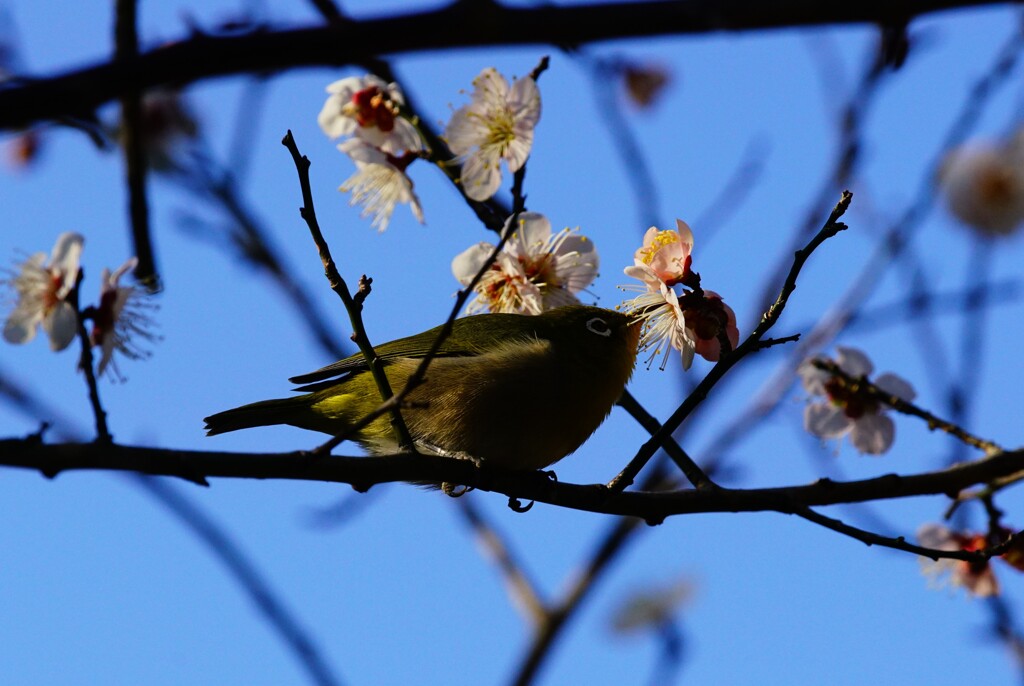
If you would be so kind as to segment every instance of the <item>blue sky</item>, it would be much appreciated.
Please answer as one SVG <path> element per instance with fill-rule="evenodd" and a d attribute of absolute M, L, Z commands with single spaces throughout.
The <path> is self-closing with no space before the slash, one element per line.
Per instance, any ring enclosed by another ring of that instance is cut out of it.
<path fill-rule="evenodd" d="M 894 683 L 1020 682 L 1008 654 L 986 634 L 990 616 L 983 602 L 928 587 L 913 556 L 864 546 L 792 516 L 723 514 L 674 518 L 636 538 L 559 643 L 539 683 L 643 683 L 655 658 L 654 640 L 614 638 L 607 629 L 610 613 L 624 595 L 682 577 L 693 580 L 695 596 L 679 615 L 688 641 L 682 678 L 692 683 Z M 0 589 L 0 683 L 302 683 L 306 676 L 214 556 L 129 477 L 96 473 L 65 474 L 52 481 L 23 470 L 0 471 Z M 345 684 L 501 683 L 511 675 L 529 637 L 496 572 L 444 495 L 401 485 L 375 488 L 368 506 L 344 525 L 311 527 L 310 514 L 352 497 L 351 489 L 327 484 L 215 480 L 209 490 L 171 482 L 227 530 L 280 596 Z M 652 111 L 623 110 L 657 182 L 659 226 L 690 220 L 696 239 L 694 269 L 735 308 L 744 335 L 759 316 L 757 300 L 790 232 L 803 221 L 835 153 L 835 115 L 850 96 L 873 40 L 870 28 L 850 28 L 616 41 L 590 50 L 665 65 L 674 79 Z M 341 341 L 347 338 L 346 316 L 326 284 L 303 222 L 294 168 L 279 139 L 290 128 L 311 165 L 319 221 L 346 279 L 369 273 L 375 282 L 364 316 L 373 342 L 411 334 L 443 321 L 457 288 L 449 261 L 473 242 L 491 239 L 440 173 L 420 163 L 410 169 L 427 218 L 421 227 L 400 207 L 386 233 L 377 234 L 336 189 L 352 168 L 315 124 L 327 84 L 355 70 L 305 69 L 269 80 L 258 109 L 238 111 L 245 85 L 239 78 L 202 82 L 187 93 L 215 153 L 225 160 L 237 134 L 252 159 L 242 175 L 244 194 Z M 186 211 L 218 223 L 224 218 L 166 180 L 153 178 L 151 215 L 165 290 L 157 297 L 158 342 L 149 360 L 122 363 L 127 382 L 100 386 L 117 441 L 187 449 L 290 450 L 315 446 L 321 436 L 271 427 L 206 439 L 202 417 L 246 402 L 288 394 L 287 378 L 330 362 L 270 283 L 204 238 L 181 228 Z M 846 231 L 812 256 L 777 334 L 807 331 L 865 266 L 884 227 L 911 201 L 972 83 L 987 71 L 1016 23 L 1009 7 L 940 14 L 912 24 L 915 50 L 905 67 L 885 81 L 866 114 L 863 163 Z M 595 108 L 594 85 L 580 62 L 545 46 L 408 55 L 394 61 L 395 70 L 430 119 L 443 123 L 484 66 L 522 76 L 548 53 L 552 64 L 540 81 L 544 109 L 526 175 L 528 205 L 560 226 L 577 226 L 597 244 L 603 267 L 591 295 L 608 308 L 620 302 L 622 275 L 645 228 L 622 163 Z M 120 265 L 130 254 L 120 158 L 71 130 L 48 130 L 36 165 L 0 174 L 0 258 L 9 264 L 50 247 L 62 230 L 85 234 L 85 294 L 96 292 L 100 269 Z M 727 455 L 728 485 L 798 485 L 826 475 L 849 478 L 935 469 L 947 458 L 952 441 L 907 418 L 897 418 L 897 444 L 882 459 L 859 456 L 848 444 L 823 446 L 801 430 L 803 394 L 795 389 L 768 420 L 751 430 Z M 555 599 L 612 520 L 540 505 L 523 516 L 509 511 L 502 496 L 471 495 L 509 539 L 544 592 Z M 916 385 L 919 403 L 943 416 L 948 383 L 960 374 L 965 317 L 943 306 L 926 347 L 903 320 L 844 332 L 839 342 L 866 350 L 880 371 L 893 370 Z M 103 59 L 110 53 L 110 3 L 8 2 L 28 72 L 41 75 Z M 988 310 L 980 348 L 968 350 L 977 386 L 967 426 L 1007 446 L 1020 445 L 1019 392 L 1024 372 L 1016 357 L 1024 306 L 1016 299 Z M 0 373 L 32 388 L 79 432 L 91 426 L 86 391 L 71 351 L 55 355 L 41 342 L 0 348 Z M 977 282 L 970 263 L 976 241 L 939 206 L 917 232 L 913 251 L 932 291 L 958 292 Z M 681 436 L 683 446 L 697 458 L 786 355 L 777 349 L 744 362 Z M 632 455 L 643 432 L 618 409 L 590 442 L 556 467 L 561 481 L 606 482 Z M 142 2 L 140 31 L 147 45 L 184 36 L 183 16 L 208 26 L 239 12 L 236 3 Z M 656 417 L 666 418 L 678 403 L 683 372 L 675 359 L 664 372 L 638 367 L 630 390 Z M 985 106 L 975 134 L 999 137 L 1020 121 L 1020 68 Z M 942 515 L 942 499 L 918 499 L 870 507 L 898 535 Z M 752 149 L 761 172 L 727 203 L 731 212 L 714 228 L 695 221 L 714 203 Z M 1023 245 L 1019 236 L 992 246 L 987 277 L 992 281 L 1020 279 Z M 908 279 L 894 269 L 882 274 L 868 308 L 906 300 Z M 296 25 L 316 19 L 305 3 L 267 2 L 265 17 Z M 38 421 L 0 403 L 0 436 L 20 436 L 36 430 Z M 412 3 L 350 3 L 355 16 L 416 7 Z M 1011 489 L 997 501 L 1021 527 L 1020 494 Z M 1001 569 L 1007 600 L 1024 598 L 1024 582 Z M 868 526 L 864 511 L 838 507 L 825 513 Z M 687 374 L 697 379 L 711 367 L 699 359 Z M 822 82 L 823 55 L 835 69 Z M 940 375 L 928 358 L 949 360 Z"/>

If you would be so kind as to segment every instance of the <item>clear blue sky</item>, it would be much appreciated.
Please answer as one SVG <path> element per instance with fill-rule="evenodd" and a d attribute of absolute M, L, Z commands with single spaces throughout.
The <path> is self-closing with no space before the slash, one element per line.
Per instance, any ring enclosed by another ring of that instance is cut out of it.
<path fill-rule="evenodd" d="M 1005 649 L 990 639 L 985 603 L 927 585 L 913 556 L 869 547 L 790 516 L 763 514 L 684 516 L 642 533 L 602 583 L 560 643 L 539 683 L 642 684 L 653 664 L 655 643 L 647 638 L 620 640 L 607 631 L 610 612 L 622 595 L 683 576 L 695 580 L 696 596 L 679 614 L 688 640 L 683 679 L 691 683 L 1020 683 Z M 0 470 L 0 684 L 304 683 L 305 675 L 217 560 L 153 499 L 122 474 L 74 473 L 49 481 L 25 470 Z M 503 683 L 529 639 L 494 567 L 483 558 L 451 502 L 441 494 L 400 485 L 373 489 L 370 504 L 352 521 L 329 530 L 309 526 L 309 514 L 352 496 L 350 488 L 323 484 L 218 480 L 208 489 L 172 482 L 227 529 L 280 595 L 345 684 Z M 673 83 L 653 111 L 624 110 L 657 182 L 659 225 L 668 229 L 677 216 L 691 222 L 696 238 L 695 268 L 736 310 L 744 335 L 759 315 L 756 302 L 791 230 L 802 222 L 835 152 L 835 115 L 852 92 L 873 37 L 868 27 L 614 42 L 592 48 L 592 55 L 621 55 L 668 66 Z M 250 160 L 243 191 L 338 335 L 347 339 L 346 317 L 326 282 L 298 210 L 300 198 L 292 162 L 279 141 L 288 128 L 311 161 L 317 214 L 346 278 L 375 278 L 365 317 L 372 341 L 390 340 L 442 322 L 457 288 L 449 261 L 473 242 L 491 239 L 441 175 L 421 163 L 410 168 L 428 223 L 420 227 L 399 207 L 386 234 L 377 234 L 335 190 L 352 168 L 315 124 L 327 84 L 354 70 L 307 69 L 271 79 L 259 107 L 239 114 L 242 80 L 204 81 L 188 93 L 217 156 L 226 157 L 239 126 Z M 205 439 L 201 418 L 215 411 L 289 392 L 288 378 L 329 362 L 271 284 L 181 225 L 186 212 L 220 223 L 222 217 L 158 177 L 150 184 L 155 240 L 166 289 L 159 297 L 159 342 L 146 362 L 123 362 L 126 384 L 101 384 L 112 431 L 119 442 L 190 449 L 269 451 L 313 447 L 321 437 L 289 428 L 268 428 Z M 915 50 L 905 67 L 887 80 L 867 113 L 863 169 L 844 233 L 814 254 L 777 333 L 807 331 L 865 265 L 883 228 L 913 197 L 971 83 L 986 71 L 1015 24 L 1009 7 L 939 15 L 912 24 Z M 595 108 L 594 87 L 580 63 L 546 46 L 410 55 L 394 61 L 397 72 L 431 119 L 444 121 L 482 67 L 522 76 L 546 53 L 553 59 L 540 84 L 544 108 L 526 178 L 529 208 L 546 214 L 556 227 L 577 226 L 597 244 L 603 268 L 592 294 L 610 308 L 621 300 L 622 274 L 645 229 L 621 161 Z M 71 130 L 52 130 L 31 170 L 0 172 L 0 259 L 11 265 L 26 253 L 49 250 L 59 232 L 85 234 L 86 293 L 93 293 L 103 266 L 116 267 L 130 255 L 120 159 Z M 729 451 L 729 485 L 799 485 L 825 475 L 850 478 L 936 469 L 949 453 L 951 441 L 906 418 L 897 418 L 897 446 L 884 458 L 861 457 L 848 445 L 822 447 L 800 429 L 804 395 L 795 389 L 774 415 Z M 612 520 L 541 505 L 523 516 L 509 511 L 500 495 L 472 494 L 517 549 L 541 587 L 555 597 Z M 28 71 L 43 75 L 110 55 L 111 3 L 7 2 Z M 899 320 L 842 334 L 841 343 L 865 349 L 880 370 L 895 370 L 917 386 L 919 404 L 945 415 L 945 389 L 959 370 L 964 317 L 943 307 L 925 350 L 909 325 Z M 1022 302 L 992 307 L 979 350 L 972 351 L 978 387 L 968 427 L 1007 446 L 1020 445 Z M 0 372 L 32 388 L 75 426 L 87 430 L 92 419 L 73 351 L 54 356 L 41 340 L 27 347 L 0 346 Z M 931 290 L 954 293 L 976 283 L 969 264 L 974 241 L 939 207 L 918 232 L 914 252 Z M 631 456 L 643 432 L 619 409 L 589 443 L 556 467 L 561 481 L 606 482 Z M 695 458 L 761 385 L 785 352 L 776 350 L 744 363 L 680 439 Z M 238 14 L 236 3 L 141 2 L 141 32 L 148 44 L 183 37 L 186 17 L 204 27 Z M 665 372 L 638 368 L 631 389 L 653 414 L 665 419 L 679 400 L 682 371 L 675 359 Z M 761 175 L 729 202 L 731 211 L 710 237 L 696 221 L 717 198 L 753 145 L 761 158 Z M 871 506 L 896 536 L 940 517 L 946 504 L 939 498 Z M 977 134 L 1000 136 L 1020 120 L 1020 69 L 984 110 Z M 1024 244 L 1019 236 L 995 246 L 988 279 L 1020 279 Z M 305 2 L 262 2 L 268 20 L 296 24 L 316 20 Z M 871 306 L 903 301 L 909 280 L 892 270 L 883 275 Z M 38 424 L 0 403 L 0 437 L 26 435 Z M 345 6 L 355 15 L 414 7 L 404 2 L 351 2 Z M 999 501 L 1017 528 L 1024 522 L 1019 492 L 1010 490 Z M 1024 582 L 1001 569 L 1009 602 L 1024 599 Z M 866 511 L 844 508 L 825 512 L 868 527 Z M 928 355 L 947 360 L 948 378 L 935 378 Z M 698 379 L 710 366 L 699 359 L 688 374 Z M 834 69 L 823 84 L 823 55 Z"/>

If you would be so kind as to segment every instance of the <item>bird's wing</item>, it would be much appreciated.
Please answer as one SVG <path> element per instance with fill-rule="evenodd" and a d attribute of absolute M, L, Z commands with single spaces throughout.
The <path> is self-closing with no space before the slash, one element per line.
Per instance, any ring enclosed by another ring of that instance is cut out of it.
<path fill-rule="evenodd" d="M 437 353 L 436 357 L 470 356 L 478 354 L 497 344 L 520 338 L 535 338 L 541 333 L 535 329 L 542 324 L 540 318 L 521 315 L 498 314 L 463 317 L 455 321 L 450 335 L 444 340 Z M 421 358 L 427 355 L 443 326 L 439 326 L 425 332 L 379 345 L 374 348 L 377 357 L 386 363 L 397 358 Z M 289 378 L 292 383 L 307 384 L 323 381 L 353 372 L 367 370 L 368 366 L 362 353 L 358 353 L 315 371 Z M 528 325 L 524 327 L 524 319 Z"/>

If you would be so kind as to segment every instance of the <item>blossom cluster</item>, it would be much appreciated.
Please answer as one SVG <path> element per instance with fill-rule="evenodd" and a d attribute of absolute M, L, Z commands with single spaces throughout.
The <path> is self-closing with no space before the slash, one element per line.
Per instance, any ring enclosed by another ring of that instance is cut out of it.
<path fill-rule="evenodd" d="M 326 88 L 329 95 L 318 116 L 318 123 L 325 134 L 333 139 L 348 137 L 337 146 L 355 163 L 357 171 L 340 186 L 339 191 L 352 193 L 351 204 L 364 206 L 362 217 L 373 216 L 372 226 L 383 232 L 387 227 L 397 203 L 408 204 L 419 223 L 424 221 L 421 205 L 406 170 L 424 148 L 422 138 L 413 123 L 402 115 L 404 96 L 396 83 L 387 83 L 373 75 L 340 79 Z"/>
<path fill-rule="evenodd" d="M 687 223 L 677 219 L 677 230 L 661 230 L 651 226 L 644 236 L 643 245 L 634 253 L 634 264 L 624 270 L 625 275 L 640 281 L 643 286 L 626 286 L 625 290 L 639 290 L 642 294 L 621 305 L 627 311 L 645 322 L 640 345 L 641 352 L 651 350 L 648 365 L 664 350 L 661 368 L 665 368 L 671 349 L 679 350 L 684 369 L 689 369 L 696 354 L 710 361 L 719 361 L 725 343 L 731 351 L 738 345 L 739 335 L 734 312 L 716 292 L 700 288 L 700 275 L 692 270 L 693 233 Z"/>
<path fill-rule="evenodd" d="M 114 355 L 115 351 L 132 359 L 144 356 L 132 340 L 134 334 L 150 340 L 154 337 L 148 332 L 149 319 L 143 312 L 142 291 L 135 286 L 123 285 L 119 282 L 137 263 L 136 257 L 131 258 L 115 271 L 103 269 L 98 305 L 79 310 L 76 291 L 81 277 L 80 260 L 85 239 L 78 233 L 66 232 L 59 236 L 48 261 L 45 253 L 34 254 L 22 263 L 15 274 L 3 282 L 15 290 L 17 302 L 4 323 L 3 336 L 8 343 L 23 344 L 32 341 L 40 328 L 46 333 L 53 351 L 62 351 L 71 344 L 79 330 L 79 320 L 91 319 L 93 325 L 88 334 L 89 345 L 100 348 L 100 359 L 96 369 L 100 375 L 108 371 L 120 379 Z"/>
<path fill-rule="evenodd" d="M 340 186 L 339 191 L 351 193 L 351 204 L 363 206 L 362 217 L 373 217 L 372 225 L 381 231 L 386 229 L 397 204 L 408 204 L 414 216 L 420 223 L 424 222 L 422 207 L 406 170 L 411 163 L 425 154 L 426 145 L 412 118 L 403 109 L 405 101 L 400 87 L 372 75 L 338 80 L 327 87 L 328 97 L 318 117 L 320 128 L 332 139 L 346 138 L 337 147 L 355 163 L 357 171 Z M 469 103 L 453 112 L 444 132 L 445 139 L 461 166 L 460 184 L 467 197 L 475 201 L 485 201 L 496 193 L 502 181 L 501 162 L 513 173 L 522 168 L 531 150 L 534 130 L 540 116 L 540 95 L 534 79 L 527 76 L 511 83 L 494 68 L 485 68 L 474 80 Z"/>

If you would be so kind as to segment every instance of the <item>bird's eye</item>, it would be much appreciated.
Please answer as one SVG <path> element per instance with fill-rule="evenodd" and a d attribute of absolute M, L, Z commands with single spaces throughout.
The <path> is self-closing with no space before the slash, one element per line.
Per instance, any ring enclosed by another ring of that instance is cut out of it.
<path fill-rule="evenodd" d="M 611 328 L 607 322 L 600 317 L 594 317 L 587 321 L 586 326 L 589 331 L 598 335 L 605 337 L 609 337 L 611 334 Z"/>

